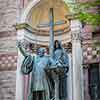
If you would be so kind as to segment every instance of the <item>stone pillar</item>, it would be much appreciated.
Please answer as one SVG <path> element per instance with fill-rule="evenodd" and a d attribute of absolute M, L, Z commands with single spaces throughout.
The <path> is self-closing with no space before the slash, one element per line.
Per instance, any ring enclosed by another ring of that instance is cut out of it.
<path fill-rule="evenodd" d="M 67 96 L 68 94 L 67 98 L 68 100 L 72 100 L 72 54 L 70 53 L 68 54 L 69 62 L 69 69 L 67 81 Z"/>
<path fill-rule="evenodd" d="M 18 57 L 17 64 L 16 77 L 16 96 L 15 100 L 24 100 L 24 77 L 21 72 L 21 66 L 23 58 L 23 57 L 19 50 L 18 51 Z M 17 37 L 19 37 L 16 39 L 20 40 L 23 40 L 24 38 L 24 31 L 23 30 L 19 30 L 17 31 L 18 35 Z"/>
<path fill-rule="evenodd" d="M 73 91 L 72 89 L 73 93 L 73 97 L 72 95 L 73 99 L 71 100 L 83 100 L 83 96 L 84 98 L 83 93 L 83 78 L 82 67 L 83 69 L 82 64 L 82 50 L 80 36 L 81 31 L 82 27 L 80 21 L 77 19 L 72 19 L 71 22 L 71 30 L 72 34 L 71 32 L 72 36 L 72 61 L 73 65 L 72 72 L 72 83 L 73 83 L 72 87 Z"/>

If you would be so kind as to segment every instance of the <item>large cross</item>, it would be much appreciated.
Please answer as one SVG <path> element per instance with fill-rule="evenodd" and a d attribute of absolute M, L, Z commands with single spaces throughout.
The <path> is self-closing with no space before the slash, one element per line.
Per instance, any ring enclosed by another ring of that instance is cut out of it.
<path fill-rule="evenodd" d="M 51 57 L 53 57 L 54 45 L 54 17 L 53 8 L 50 8 L 50 16 L 49 14 L 50 18 L 50 50 L 49 48 L 50 52 Z"/>
<path fill-rule="evenodd" d="M 50 27 L 50 43 L 49 48 L 51 49 L 49 49 L 51 57 L 53 57 L 54 45 L 54 26 L 59 25 L 65 24 L 67 22 L 63 20 L 58 21 L 54 23 L 54 13 L 53 8 L 50 8 L 49 15 L 49 21 L 50 19 L 49 23 L 41 24 L 40 23 L 37 27 L 39 28 Z M 60 31 L 60 30 L 59 29 L 59 31 Z"/>
<path fill-rule="evenodd" d="M 54 17 L 53 8 L 50 8 L 49 17 L 50 21 L 49 24 L 43 24 L 40 26 L 46 26 L 44 27 L 49 26 L 50 28 L 50 56 L 53 57 L 54 45 L 54 25 L 58 25 L 60 25 L 64 23 L 59 23 L 57 22 L 54 24 Z M 59 77 L 56 73 L 55 75 L 55 72 L 52 73 L 51 71 L 52 75 L 53 79 L 54 79 L 55 87 L 55 93 L 54 100 L 59 100 Z"/>

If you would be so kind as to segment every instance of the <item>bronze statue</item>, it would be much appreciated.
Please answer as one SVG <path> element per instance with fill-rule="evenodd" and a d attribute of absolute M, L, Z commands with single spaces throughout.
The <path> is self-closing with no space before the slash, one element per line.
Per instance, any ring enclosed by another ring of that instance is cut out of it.
<path fill-rule="evenodd" d="M 44 69 L 48 66 L 49 61 L 48 57 L 44 55 L 45 51 L 45 49 L 43 48 L 39 48 L 37 51 L 37 52 L 36 56 L 34 56 L 31 54 L 27 54 L 21 44 L 21 42 L 18 42 L 18 47 L 21 53 L 23 54 L 24 58 L 21 68 L 22 73 L 25 74 L 30 74 L 28 73 L 32 72 L 32 76 L 31 87 L 29 95 L 28 100 L 49 100 L 49 83 L 48 83 L 46 74 Z"/>
<path fill-rule="evenodd" d="M 59 99 L 62 100 L 66 100 L 67 96 L 67 73 L 69 69 L 69 67 L 68 69 L 69 65 L 68 56 L 64 49 L 63 49 L 60 41 L 56 40 L 55 39 L 54 46 L 54 54 L 53 58 L 57 67 L 61 67 L 62 69 L 61 68 L 59 75 L 58 73 L 59 79 Z M 61 74 L 61 72 L 62 70 L 63 72 L 62 73 L 64 74 Z"/>

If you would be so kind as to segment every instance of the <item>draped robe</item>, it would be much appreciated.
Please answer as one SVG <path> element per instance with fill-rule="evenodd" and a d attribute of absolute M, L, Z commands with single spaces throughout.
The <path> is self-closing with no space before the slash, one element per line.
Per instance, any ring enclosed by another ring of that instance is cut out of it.
<path fill-rule="evenodd" d="M 50 84 L 48 82 L 48 78 L 46 74 L 45 69 L 48 65 L 49 63 L 49 57 L 44 55 L 44 54 L 41 56 L 37 54 L 36 56 L 30 55 L 32 54 L 27 54 L 24 49 L 24 47 L 23 49 L 20 43 L 18 45 L 19 49 L 23 55 L 24 56 L 24 60 L 23 60 L 21 68 L 21 72 L 25 75 L 30 74 L 31 71 L 32 73 L 32 74 L 30 86 L 30 90 L 28 98 L 28 100 L 35 100 L 34 96 L 33 98 L 33 93 L 40 92 L 45 95 L 41 96 L 44 98 L 41 100 L 49 100 L 49 90 Z M 38 51 L 42 54 L 43 53 L 43 49 L 38 49 L 41 51 Z"/>
<path fill-rule="evenodd" d="M 59 47 L 54 50 L 54 54 L 53 58 L 56 65 L 59 66 L 63 67 L 63 65 L 66 65 L 66 68 L 63 74 L 63 76 L 59 76 L 59 99 L 62 100 L 66 100 L 67 96 L 67 73 L 69 69 L 68 66 L 69 68 L 69 64 L 67 52 L 65 52 L 65 51 L 61 46 L 60 40 L 59 42 L 58 40 Z"/>

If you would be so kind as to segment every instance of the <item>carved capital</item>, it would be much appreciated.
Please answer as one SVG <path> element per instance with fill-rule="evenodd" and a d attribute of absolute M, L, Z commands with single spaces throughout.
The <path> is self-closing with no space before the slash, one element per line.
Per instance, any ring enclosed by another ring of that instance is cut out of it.
<path fill-rule="evenodd" d="M 79 20 L 77 19 L 75 20 L 71 20 L 71 30 L 72 40 L 81 40 L 81 34 L 82 26 Z"/>
<path fill-rule="evenodd" d="M 74 32 L 70 35 L 72 35 L 72 40 L 81 40 L 80 32 Z"/>

